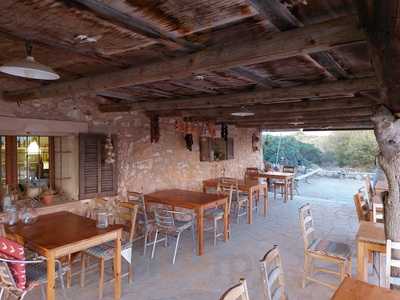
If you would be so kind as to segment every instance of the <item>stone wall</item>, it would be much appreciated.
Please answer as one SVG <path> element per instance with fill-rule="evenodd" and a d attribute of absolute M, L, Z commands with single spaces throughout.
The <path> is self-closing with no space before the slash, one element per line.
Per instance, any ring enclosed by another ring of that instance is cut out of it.
<path fill-rule="evenodd" d="M 110 132 L 118 136 L 119 193 L 124 196 L 127 190 L 149 192 L 159 189 L 172 188 L 176 187 L 196 190 L 200 189 L 202 180 L 222 175 L 243 178 L 245 167 L 262 166 L 261 152 L 252 152 L 251 137 L 255 130 L 230 127 L 229 135 L 234 138 L 234 153 L 235 159 L 218 162 L 200 162 L 200 157 L 198 141 L 199 137 L 194 137 L 193 152 L 186 149 L 183 135 L 175 131 L 175 119 L 160 119 L 160 141 L 156 144 L 150 144 L 150 122 L 144 114 L 138 112 L 102 114 L 96 109 L 97 105 L 95 99 L 87 98 L 72 98 L 61 100 L 53 100 L 25 102 L 19 105 L 7 103 L 0 101 L 2 108 L 2 115 L 30 118 L 78 121 L 84 121 L 89 123 L 89 130 L 93 132 Z"/>

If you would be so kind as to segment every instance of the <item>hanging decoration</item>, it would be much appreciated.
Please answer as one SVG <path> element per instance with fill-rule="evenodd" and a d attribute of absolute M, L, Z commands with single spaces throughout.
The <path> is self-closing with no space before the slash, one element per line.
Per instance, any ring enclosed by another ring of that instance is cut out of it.
<path fill-rule="evenodd" d="M 224 123 L 221 123 L 221 136 L 226 142 L 228 139 L 228 125 Z"/>
<path fill-rule="evenodd" d="M 260 139 L 258 134 L 254 133 L 252 135 L 252 151 L 255 152 L 259 151 L 260 149 Z"/>
<path fill-rule="evenodd" d="M 105 147 L 104 145 L 106 155 L 105 162 L 107 164 L 114 164 L 115 162 L 115 156 L 114 147 L 112 142 L 112 138 L 111 134 L 108 134 L 106 138 Z"/>
<path fill-rule="evenodd" d="M 186 134 L 184 138 L 185 138 L 186 146 L 186 148 L 190 151 L 192 151 L 193 141 L 193 135 L 191 134 Z"/>
<path fill-rule="evenodd" d="M 151 130 L 150 135 L 151 143 L 158 143 L 160 136 L 159 117 L 158 115 L 151 115 L 150 118 L 150 124 Z"/>

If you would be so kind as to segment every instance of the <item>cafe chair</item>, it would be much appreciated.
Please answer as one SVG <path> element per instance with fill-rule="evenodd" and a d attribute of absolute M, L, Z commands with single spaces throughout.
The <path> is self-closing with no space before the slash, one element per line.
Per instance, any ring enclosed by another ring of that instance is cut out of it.
<path fill-rule="evenodd" d="M 45 285 L 47 282 L 47 267 L 46 258 L 42 257 L 38 257 L 28 260 L 25 259 L 25 250 L 22 245 L 19 244 L 1 237 L 0 242 L 1 247 L 0 254 L 0 299 L 2 299 L 3 295 L 8 299 L 10 295 L 19 300 L 24 299 L 26 295 L 36 287 L 40 287 L 42 299 L 46 300 Z M 56 260 L 56 271 L 55 275 L 60 281 L 62 292 L 63 299 L 68 299 L 66 293 L 63 278 L 66 270 L 62 266 L 60 261 Z"/>
<path fill-rule="evenodd" d="M 371 218 L 368 204 L 364 199 L 361 193 L 359 192 L 355 194 L 353 198 L 359 222 L 364 221 L 370 221 Z"/>
<path fill-rule="evenodd" d="M 283 180 L 274 180 L 272 184 L 272 186 L 274 194 L 274 200 L 276 200 L 277 192 L 278 190 L 281 195 L 282 198 L 286 192 L 287 194 L 288 192 L 288 197 L 290 196 L 289 193 L 292 193 L 292 191 L 294 187 L 292 187 L 293 182 L 291 181 L 289 181 L 288 186 L 288 191 L 285 191 L 285 181 Z M 292 173 L 294 174 L 296 170 L 294 166 L 283 166 L 282 172 L 285 173 Z"/>
<path fill-rule="evenodd" d="M 147 251 L 147 247 L 151 246 L 153 243 L 150 241 L 149 243 L 149 236 L 151 232 L 155 230 L 155 222 L 154 217 L 149 215 L 147 206 L 145 202 L 144 196 L 142 193 L 132 192 L 132 191 L 127 193 L 129 203 L 133 203 L 138 205 L 138 209 L 137 222 L 139 226 L 143 229 L 144 233 L 144 244 L 143 255 L 145 256 Z"/>
<path fill-rule="evenodd" d="M 312 281 L 333 289 L 338 287 L 313 277 L 314 273 L 322 272 L 334 275 L 340 278 L 340 282 L 345 278 L 346 273 L 351 274 L 351 257 L 352 255 L 350 246 L 346 244 L 322 239 L 316 238 L 314 234 L 315 230 L 314 229 L 313 220 L 311 212 L 311 207 L 308 203 L 299 208 L 300 224 L 301 229 L 304 241 L 304 274 L 302 286 L 305 287 L 307 281 Z M 320 268 L 314 268 L 314 262 L 316 260 L 323 261 L 332 263 L 338 266 L 339 272 L 334 271 L 330 269 Z"/>
<path fill-rule="evenodd" d="M 249 300 L 249 296 L 247 286 L 246 280 L 244 279 L 240 279 L 240 282 L 227 290 L 221 297 L 220 300 Z"/>
<path fill-rule="evenodd" d="M 192 230 L 192 235 L 194 250 L 196 245 L 195 236 L 195 230 L 194 225 L 195 221 L 195 217 L 193 213 L 177 211 L 173 211 L 158 207 L 153 208 L 154 213 L 156 228 L 155 237 L 153 243 L 152 253 L 151 258 L 153 259 L 155 254 L 156 244 L 161 241 L 165 241 L 165 247 L 168 243 L 168 237 L 172 236 L 176 237 L 176 240 L 172 263 L 175 264 L 177 252 L 181 236 L 184 231 L 188 230 Z M 164 238 L 158 239 L 159 234 L 164 234 Z M 177 220 L 177 217 L 183 219 L 188 219 L 187 221 L 183 221 Z"/>
<path fill-rule="evenodd" d="M 282 266 L 281 258 L 279 248 L 276 244 L 273 248 L 268 251 L 260 261 L 262 281 L 263 283 L 264 300 L 286 300 L 288 299 L 285 287 L 284 276 Z"/>
<path fill-rule="evenodd" d="M 98 260 L 100 274 L 99 277 L 99 283 L 98 298 L 102 299 L 103 295 L 105 262 L 114 259 L 115 245 L 115 241 L 110 241 L 97 246 L 92 247 L 86 250 L 81 252 L 81 274 L 80 283 L 81 287 L 85 287 L 86 263 L 87 257 L 91 257 Z M 133 240 L 135 235 L 136 221 L 138 209 L 137 205 L 127 202 L 120 202 L 118 205 L 118 211 L 115 217 L 115 223 L 123 224 L 123 231 L 121 247 L 122 252 L 132 251 Z M 124 276 L 128 275 L 128 280 L 131 284 L 133 277 L 132 260 L 124 259 L 129 263 L 128 273 L 123 275 Z"/>
<path fill-rule="evenodd" d="M 384 223 L 384 208 L 383 204 L 379 203 L 372 202 L 372 219 L 374 223 Z"/>
<path fill-rule="evenodd" d="M 398 259 L 394 259 L 392 256 L 392 251 L 400 251 L 400 242 L 394 242 L 389 239 L 388 239 L 386 243 L 386 256 L 385 283 L 385 287 L 390 289 L 392 285 L 393 286 L 396 286 L 396 289 L 400 288 L 400 277 L 398 273 L 392 274 L 392 268 L 393 266 L 397 272 L 400 268 L 400 260 Z"/>
<path fill-rule="evenodd" d="M 223 222 L 225 213 L 224 209 L 217 207 L 218 208 L 213 208 L 205 210 L 204 215 L 205 219 L 210 220 L 213 222 L 213 227 L 209 229 L 210 228 L 206 228 L 205 231 L 213 230 L 214 234 L 214 246 L 216 246 L 217 242 L 217 238 L 222 236 L 225 235 L 223 231 L 219 233 L 218 232 L 218 222 L 221 221 Z M 221 182 L 218 186 L 218 191 L 227 195 L 228 197 L 228 232 L 230 232 L 230 224 L 229 219 L 231 207 L 232 199 L 234 191 L 234 186 L 232 185 L 227 186 L 229 185 L 221 184 Z"/>

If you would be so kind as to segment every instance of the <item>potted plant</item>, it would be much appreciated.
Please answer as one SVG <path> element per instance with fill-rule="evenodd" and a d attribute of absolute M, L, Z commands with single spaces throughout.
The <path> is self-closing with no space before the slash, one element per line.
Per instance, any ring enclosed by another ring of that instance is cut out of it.
<path fill-rule="evenodd" d="M 54 199 L 54 195 L 57 193 L 54 190 L 50 189 L 46 189 L 41 193 L 41 197 L 40 197 L 43 204 L 48 205 L 52 204 Z"/>

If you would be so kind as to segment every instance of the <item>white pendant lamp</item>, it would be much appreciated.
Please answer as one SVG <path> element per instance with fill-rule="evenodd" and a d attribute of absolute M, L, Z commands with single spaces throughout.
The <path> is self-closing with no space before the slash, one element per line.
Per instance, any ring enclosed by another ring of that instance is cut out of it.
<path fill-rule="evenodd" d="M 26 42 L 26 58 L 24 59 L 15 60 L 0 66 L 0 72 L 15 76 L 33 79 L 44 80 L 56 80 L 61 77 L 51 68 L 37 62 L 32 55 L 32 47 L 30 42 Z"/>
<path fill-rule="evenodd" d="M 231 113 L 232 116 L 241 117 L 245 117 L 254 116 L 255 114 L 255 113 L 250 111 L 244 106 L 242 106 L 240 111 L 234 112 Z"/>
<path fill-rule="evenodd" d="M 35 155 L 40 153 L 40 149 L 38 144 L 36 140 L 33 140 L 28 146 L 27 151 L 29 155 Z"/>

